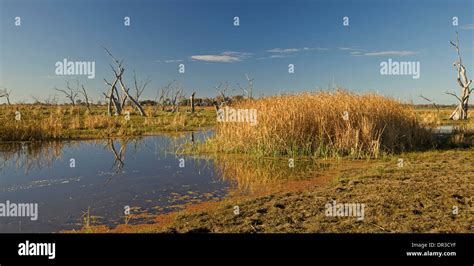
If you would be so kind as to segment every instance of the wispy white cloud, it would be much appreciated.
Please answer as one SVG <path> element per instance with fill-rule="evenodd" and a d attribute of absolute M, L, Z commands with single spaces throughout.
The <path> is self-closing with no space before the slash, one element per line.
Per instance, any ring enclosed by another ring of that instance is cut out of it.
<path fill-rule="evenodd" d="M 314 51 L 312 50 L 321 51 L 325 51 L 329 50 L 329 48 L 317 47 L 310 48 L 306 47 L 305 47 L 301 50 L 306 51 Z"/>
<path fill-rule="evenodd" d="M 266 51 L 270 53 L 283 54 L 288 54 L 295 53 L 303 51 L 315 51 L 313 50 L 322 51 L 328 50 L 327 48 L 317 47 L 305 47 L 301 48 L 274 48 Z"/>
<path fill-rule="evenodd" d="M 155 62 L 162 63 L 173 63 L 185 61 L 181 59 L 171 59 L 169 60 L 155 60 Z"/>
<path fill-rule="evenodd" d="M 288 54 L 273 54 L 269 56 L 265 56 L 256 58 L 258 60 L 272 59 L 277 58 L 288 58 L 296 56 L 294 55 L 296 54 L 292 54 L 286 53 Z"/>
<path fill-rule="evenodd" d="M 272 55 L 268 58 L 279 58 L 292 57 L 292 55 L 286 54 L 275 54 L 273 55 Z"/>
<path fill-rule="evenodd" d="M 267 52 L 272 53 L 294 53 L 299 51 L 299 49 L 295 48 L 284 48 L 286 49 L 278 48 L 272 48 L 274 49 L 267 50 Z"/>
<path fill-rule="evenodd" d="M 251 55 L 250 53 L 240 52 L 229 51 L 218 54 L 194 55 L 191 56 L 190 59 L 198 61 L 215 62 L 220 62 L 229 63 L 241 61 Z"/>
<path fill-rule="evenodd" d="M 418 54 L 420 52 L 414 51 L 399 50 L 401 51 L 394 50 L 391 50 L 389 51 L 378 51 L 361 53 L 360 55 L 365 56 L 409 56 Z"/>
<path fill-rule="evenodd" d="M 265 51 L 271 54 L 270 56 L 260 57 L 256 59 L 261 59 L 282 58 L 293 57 L 297 54 L 301 52 L 310 51 L 325 51 L 329 50 L 328 48 L 316 47 L 305 47 L 301 48 L 275 48 L 267 50 Z"/>
<path fill-rule="evenodd" d="M 474 30 L 474 24 L 467 24 L 460 26 L 461 29 L 468 30 Z"/>
<path fill-rule="evenodd" d="M 348 51 L 364 51 L 364 49 L 349 47 L 338 47 L 339 50 Z"/>
<path fill-rule="evenodd" d="M 199 61 L 216 62 L 224 62 L 228 63 L 229 62 L 234 62 L 239 61 L 241 60 L 237 57 L 235 57 L 227 55 L 194 55 L 190 57 L 193 60 Z"/>
<path fill-rule="evenodd" d="M 357 56 L 374 56 L 372 57 L 381 56 L 409 56 L 418 54 L 419 52 L 415 51 L 401 50 L 396 50 L 376 51 L 366 51 L 365 49 L 350 47 L 338 47 L 339 50 L 349 52 L 350 55 Z"/>

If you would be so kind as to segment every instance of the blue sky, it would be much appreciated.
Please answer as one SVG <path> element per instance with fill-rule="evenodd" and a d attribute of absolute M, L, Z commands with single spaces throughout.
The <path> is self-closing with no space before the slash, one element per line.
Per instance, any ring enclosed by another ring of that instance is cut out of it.
<path fill-rule="evenodd" d="M 113 79 L 109 65 L 110 61 L 102 47 L 108 47 L 116 57 L 124 58 L 126 84 L 132 86 L 131 75 L 134 69 L 141 78 L 151 77 L 152 82 L 141 98 L 153 98 L 156 89 L 176 79 L 183 83 L 188 93 L 196 91 L 198 96 L 215 96 L 214 85 L 226 81 L 235 88 L 246 83 L 245 72 L 254 78 L 254 95 L 270 95 L 326 88 L 332 81 L 350 90 L 363 92 L 372 91 L 417 103 L 423 102 L 417 95 L 422 94 L 440 103 L 455 103 L 453 96 L 444 95 L 446 91 L 459 91 L 455 79 L 456 73 L 452 65 L 456 55 L 448 40 L 455 40 L 455 31 L 459 32 L 463 60 L 470 79 L 474 79 L 474 0 L 429 0 L 303 1 L 228 0 L 224 1 L 196 0 L 154 1 L 146 0 L 81 0 L 71 1 L 49 0 L 0 0 L 0 86 L 12 89 L 12 100 L 30 102 L 33 96 L 44 98 L 57 94 L 60 100 L 65 99 L 52 88 L 64 88 L 66 79 L 76 78 L 55 75 L 55 63 L 66 58 L 73 61 L 96 61 L 96 78 L 91 80 L 83 76 L 77 77 L 86 87 L 93 98 L 101 97 L 106 88 L 102 78 Z M 421 77 L 415 80 L 410 76 L 380 76 L 380 63 L 389 59 L 400 61 L 420 61 Z M 131 24 L 128 28 L 123 24 L 125 15 L 131 17 Z M 452 16 L 459 17 L 459 27 L 452 26 Z M 184 64 L 186 69 L 184 75 L 178 72 L 178 64 Z M 288 64 L 294 64 L 296 73 L 288 74 Z M 20 27 L 14 25 L 16 15 L 22 18 Z M 239 28 L 233 25 L 235 15 L 241 20 Z M 349 17 L 349 27 L 342 26 L 344 16 Z"/>

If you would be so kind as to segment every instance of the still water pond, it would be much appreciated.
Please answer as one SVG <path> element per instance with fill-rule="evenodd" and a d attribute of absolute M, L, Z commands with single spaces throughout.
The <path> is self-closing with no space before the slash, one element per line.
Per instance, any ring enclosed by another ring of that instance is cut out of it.
<path fill-rule="evenodd" d="M 22 143 L 18 142 L 0 144 L 0 232 L 57 232 L 63 230 L 80 229 L 87 223 L 108 225 L 112 227 L 126 221 L 132 223 L 152 222 L 146 219 L 146 215 L 165 213 L 181 209 L 183 205 L 206 201 L 217 200 L 235 193 L 253 193 L 283 184 L 281 180 L 298 180 L 316 176 L 323 171 L 331 168 L 329 163 L 304 163 L 300 161 L 292 168 L 288 168 L 288 159 L 278 160 L 264 160 L 234 156 L 216 156 L 212 157 L 185 155 L 181 154 L 183 144 L 201 141 L 212 134 L 212 132 L 199 132 L 175 136 L 151 136 L 134 139 L 128 139 Z M 38 204 L 37 220 L 32 221 L 30 217 L 13 217 L 7 214 L 7 202 L 15 204 L 26 203 Z M 143 217 L 138 219 L 127 220 L 125 214 L 128 205 L 134 217 Z"/>
<path fill-rule="evenodd" d="M 26 217 L 0 217 L 0 232 L 52 232 L 66 229 L 81 228 L 83 214 L 89 210 L 89 214 L 97 222 L 112 225 L 123 221 L 125 206 L 130 206 L 132 213 L 148 212 L 159 213 L 173 210 L 182 204 L 225 197 L 230 182 L 218 178 L 215 173 L 212 160 L 177 155 L 176 152 L 182 143 L 189 141 L 189 137 L 152 136 L 139 139 L 127 140 L 76 141 L 66 142 L 21 143 L 0 144 L 0 203 L 7 207 L 6 203 L 38 203 L 38 218 L 35 222 Z"/>

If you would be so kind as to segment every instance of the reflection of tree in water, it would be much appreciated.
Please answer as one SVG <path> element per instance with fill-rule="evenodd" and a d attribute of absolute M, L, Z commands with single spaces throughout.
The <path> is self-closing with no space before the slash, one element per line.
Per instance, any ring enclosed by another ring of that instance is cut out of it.
<path fill-rule="evenodd" d="M 117 174 L 122 170 L 124 166 L 125 154 L 127 146 L 128 140 L 124 139 L 119 140 L 120 146 L 118 153 L 116 148 L 115 147 L 114 140 L 108 138 L 107 142 L 107 146 L 113 154 L 114 156 L 114 162 L 112 167 L 115 171 L 116 175 Z"/>
<path fill-rule="evenodd" d="M 20 142 L 0 143 L 0 171 L 6 167 L 7 163 L 12 162 L 15 166 L 16 170 L 22 169 L 27 174 L 35 169 L 39 170 L 47 167 L 51 167 L 55 161 L 61 159 L 63 155 L 63 149 L 66 147 L 78 147 L 85 141 L 74 141 L 70 142 L 62 141 L 40 141 L 38 142 Z M 127 145 L 131 140 L 123 139 L 117 140 L 121 146 L 117 149 L 114 143 L 115 140 L 107 139 L 105 141 L 107 149 L 110 150 L 114 158 L 113 168 L 116 174 L 120 172 L 124 166 L 125 156 Z M 133 139 L 134 144 L 133 149 L 135 155 L 139 151 L 140 141 L 139 139 Z M 103 145 L 104 140 L 93 140 L 88 142 L 94 145 Z"/>
<path fill-rule="evenodd" d="M 106 147 L 110 150 L 114 157 L 114 161 L 112 166 L 113 172 L 106 180 L 105 185 L 106 185 L 111 181 L 113 177 L 121 173 L 125 165 L 125 158 L 127 147 L 130 141 L 134 143 L 133 148 L 133 154 L 131 155 L 136 155 L 139 150 L 139 147 L 141 143 L 141 139 L 139 138 L 131 139 L 124 138 L 116 140 L 110 139 L 106 139 Z M 115 142 L 118 142 L 119 146 L 116 146 Z"/>
<path fill-rule="evenodd" d="M 62 152 L 64 145 L 76 145 L 72 142 L 46 141 L 39 142 L 18 142 L 0 143 L 0 170 L 4 169 L 9 161 L 13 162 L 17 170 L 23 169 L 26 174 L 35 169 L 41 169 L 45 167 L 50 167 L 54 161 L 60 159 L 62 156 Z"/>
<path fill-rule="evenodd" d="M 132 138 L 110 139 L 87 140 L 81 141 L 49 141 L 0 143 L 0 171 L 3 171 L 7 165 L 15 165 L 17 170 L 22 169 L 27 174 L 35 169 L 39 170 L 44 168 L 51 167 L 56 160 L 61 160 L 64 154 L 63 149 L 74 147 L 87 152 L 88 146 L 84 144 L 91 144 L 97 147 L 102 147 L 112 155 L 114 159 L 112 166 L 112 171 L 108 173 L 102 172 L 110 178 L 123 172 L 126 162 L 126 156 L 128 160 L 133 159 L 141 152 L 147 150 L 152 153 L 159 159 L 165 158 L 170 155 L 178 160 L 192 155 L 182 153 L 183 145 L 193 144 L 203 136 L 190 132 L 163 136 Z M 195 167 L 200 172 L 205 168 L 209 168 L 209 164 L 200 165 L 203 160 L 192 160 L 196 163 Z"/>

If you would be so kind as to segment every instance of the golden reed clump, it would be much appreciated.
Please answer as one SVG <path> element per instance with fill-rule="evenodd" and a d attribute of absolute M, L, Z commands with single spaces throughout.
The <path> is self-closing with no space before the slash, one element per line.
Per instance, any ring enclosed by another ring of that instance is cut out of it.
<path fill-rule="evenodd" d="M 249 123 L 240 123 L 224 122 L 218 123 L 215 137 L 209 140 L 207 146 L 215 151 L 235 153 L 243 153 L 267 156 L 286 155 L 304 155 L 328 157 L 341 156 L 366 157 L 376 157 L 384 152 L 398 152 L 413 149 L 427 142 L 430 135 L 417 120 L 413 106 L 403 104 L 396 100 L 373 94 L 365 94 L 361 95 L 341 90 L 333 92 L 303 93 L 295 95 L 287 95 L 266 97 L 256 100 L 247 100 L 236 103 L 231 108 L 238 109 L 257 109 L 257 122 L 254 127 Z"/>

